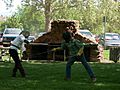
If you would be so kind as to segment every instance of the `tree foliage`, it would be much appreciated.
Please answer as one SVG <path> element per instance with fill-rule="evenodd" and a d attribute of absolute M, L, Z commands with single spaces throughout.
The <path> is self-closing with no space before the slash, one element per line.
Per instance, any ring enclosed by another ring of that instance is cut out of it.
<path fill-rule="evenodd" d="M 119 34 L 120 24 L 120 2 L 118 2 L 111 0 L 22 0 L 22 6 L 14 16 L 15 17 L 9 17 L 13 19 L 9 19 L 6 21 L 11 23 L 8 23 L 14 26 L 18 26 L 22 25 L 23 28 L 26 29 L 33 31 L 40 31 L 43 29 L 47 31 L 49 30 L 49 25 L 51 20 L 64 19 L 75 20 L 79 20 L 80 22 L 80 28 L 86 28 L 93 32 L 97 34 L 102 33 L 103 29 L 103 18 L 105 15 L 107 19 L 106 28 L 106 32 L 118 32 Z M 13 20 L 17 20 L 16 21 L 13 22 Z M 16 23 L 15 25 L 14 22 Z"/>

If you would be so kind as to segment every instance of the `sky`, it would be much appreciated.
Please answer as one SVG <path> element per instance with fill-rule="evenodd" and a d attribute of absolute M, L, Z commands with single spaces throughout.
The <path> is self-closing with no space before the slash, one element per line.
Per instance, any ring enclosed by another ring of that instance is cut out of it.
<path fill-rule="evenodd" d="M 14 7 L 7 9 L 6 8 L 6 4 L 1 0 L 0 1 L 0 17 L 1 15 L 5 16 L 9 16 L 13 14 L 17 9 L 17 6 L 20 6 L 21 2 L 20 4 L 21 0 L 13 0 L 13 4 L 12 2 L 13 6 Z"/>

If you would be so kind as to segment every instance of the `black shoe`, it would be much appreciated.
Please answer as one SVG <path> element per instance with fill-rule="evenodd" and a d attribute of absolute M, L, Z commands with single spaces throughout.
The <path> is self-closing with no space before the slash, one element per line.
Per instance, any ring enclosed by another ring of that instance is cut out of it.
<path fill-rule="evenodd" d="M 16 77 L 15 73 L 14 75 L 13 73 L 12 77 Z"/>
<path fill-rule="evenodd" d="M 67 81 L 71 80 L 71 78 L 66 77 L 63 79 Z"/>
<path fill-rule="evenodd" d="M 96 82 L 97 78 L 96 80 L 96 76 L 92 75 L 94 76 L 91 76 L 91 78 L 92 82 Z"/>
<path fill-rule="evenodd" d="M 27 76 L 23 75 L 21 76 L 24 78 Z"/>
<path fill-rule="evenodd" d="M 92 82 L 96 82 L 97 78 L 96 80 L 96 77 L 91 77 Z"/>

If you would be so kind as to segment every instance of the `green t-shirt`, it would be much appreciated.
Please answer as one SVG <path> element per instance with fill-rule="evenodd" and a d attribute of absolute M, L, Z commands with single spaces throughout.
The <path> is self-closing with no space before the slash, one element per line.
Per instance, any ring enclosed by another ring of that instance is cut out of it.
<path fill-rule="evenodd" d="M 83 43 L 76 39 L 72 39 L 72 40 L 68 42 L 70 43 L 66 43 L 65 41 L 62 42 L 61 47 L 63 49 L 64 49 L 68 48 L 69 52 L 69 55 L 72 56 L 76 56 L 78 53 L 80 49 L 84 47 L 85 43 Z"/>

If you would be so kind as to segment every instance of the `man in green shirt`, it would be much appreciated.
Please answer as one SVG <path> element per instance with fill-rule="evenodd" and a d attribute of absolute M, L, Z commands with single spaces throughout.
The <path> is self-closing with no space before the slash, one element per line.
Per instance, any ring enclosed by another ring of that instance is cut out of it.
<path fill-rule="evenodd" d="M 68 60 L 66 66 L 66 73 L 65 80 L 70 80 L 71 78 L 71 66 L 72 66 L 74 62 L 78 60 L 82 62 L 82 63 L 89 75 L 92 81 L 95 82 L 96 80 L 96 78 L 91 68 L 87 62 L 84 55 L 83 48 L 84 50 L 84 45 L 85 45 L 87 44 L 83 43 L 76 39 L 74 39 L 73 34 L 70 32 L 66 32 L 64 33 L 63 34 L 63 38 L 64 40 L 61 44 L 61 49 L 66 50 L 68 50 L 69 54 Z M 54 50 L 56 50 L 55 48 Z"/>

